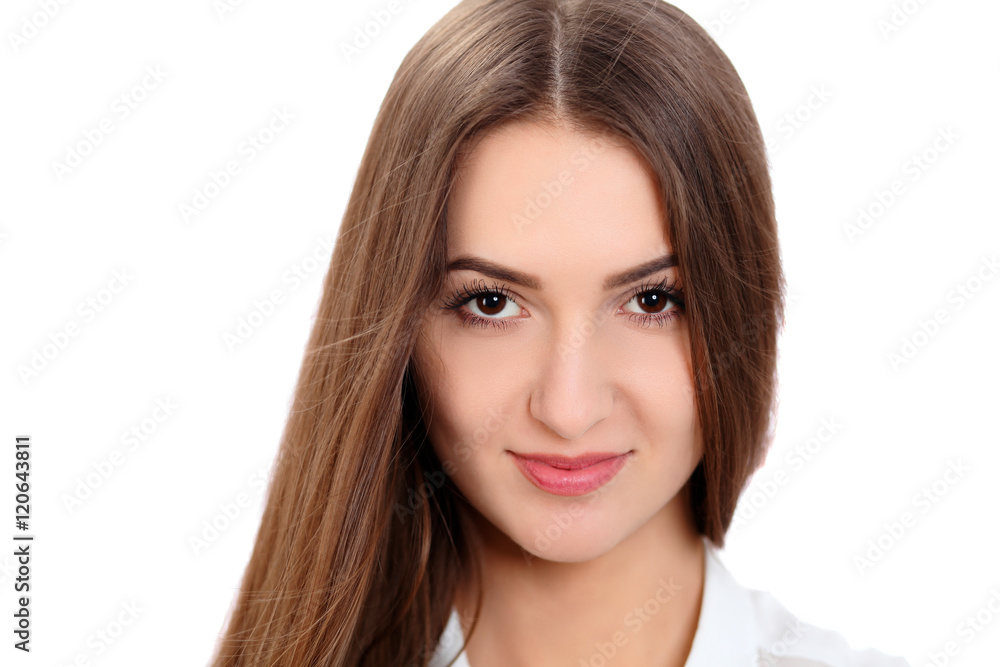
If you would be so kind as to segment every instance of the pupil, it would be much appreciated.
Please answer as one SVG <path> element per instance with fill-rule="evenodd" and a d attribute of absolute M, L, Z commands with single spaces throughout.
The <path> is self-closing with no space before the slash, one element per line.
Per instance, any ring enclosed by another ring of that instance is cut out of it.
<path fill-rule="evenodd" d="M 661 300 L 659 295 L 655 293 L 647 293 L 642 299 L 648 303 L 643 304 L 649 306 L 655 308 Z"/>

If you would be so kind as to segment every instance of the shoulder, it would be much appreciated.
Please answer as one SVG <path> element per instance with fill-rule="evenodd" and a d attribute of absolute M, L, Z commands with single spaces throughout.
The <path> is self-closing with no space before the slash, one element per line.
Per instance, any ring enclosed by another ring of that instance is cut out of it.
<path fill-rule="evenodd" d="M 736 583 L 746 600 L 752 616 L 750 624 L 754 631 L 755 656 L 754 667 L 910 667 L 903 658 L 889 655 L 873 648 L 860 649 L 851 646 L 839 632 L 803 622 L 768 591 L 745 588 Z"/>

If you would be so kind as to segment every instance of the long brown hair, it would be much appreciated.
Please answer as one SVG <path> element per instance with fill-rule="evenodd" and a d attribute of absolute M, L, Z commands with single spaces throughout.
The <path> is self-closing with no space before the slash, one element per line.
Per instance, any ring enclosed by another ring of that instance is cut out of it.
<path fill-rule="evenodd" d="M 285 427 L 256 542 L 213 666 L 336 665 L 425 665 L 449 617 L 458 578 L 474 564 L 461 502 L 428 442 L 409 361 L 424 314 L 441 288 L 446 260 L 446 204 L 458 157 L 488 131 L 507 121 L 556 121 L 596 134 L 609 132 L 625 141 L 645 159 L 665 202 L 665 225 L 685 288 L 696 402 L 705 454 L 689 481 L 691 509 L 700 532 L 721 547 L 741 491 L 764 457 L 775 405 L 777 336 L 783 321 L 784 286 L 765 145 L 745 87 L 728 58 L 705 31 L 681 10 L 660 0 L 464 0 L 433 26 L 404 58 L 380 108 L 343 219 Z"/>

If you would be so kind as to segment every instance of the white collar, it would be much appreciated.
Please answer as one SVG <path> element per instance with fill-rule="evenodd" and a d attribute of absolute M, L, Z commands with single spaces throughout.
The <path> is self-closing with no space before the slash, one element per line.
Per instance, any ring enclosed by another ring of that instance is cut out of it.
<path fill-rule="evenodd" d="M 700 612 L 694 640 L 684 667 L 718 667 L 724 665 L 756 665 L 757 649 L 753 604 L 747 595 L 747 590 L 742 587 L 719 559 L 716 547 L 703 536 L 705 563 L 705 574 Z"/>

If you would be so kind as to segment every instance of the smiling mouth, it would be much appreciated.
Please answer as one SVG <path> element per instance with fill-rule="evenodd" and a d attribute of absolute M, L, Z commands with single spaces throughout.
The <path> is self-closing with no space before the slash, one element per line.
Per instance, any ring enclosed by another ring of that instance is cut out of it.
<path fill-rule="evenodd" d="M 611 480 L 622 469 L 631 453 L 597 453 L 571 457 L 541 454 L 520 454 L 508 450 L 518 467 L 528 480 L 538 488 L 552 494 L 562 496 L 578 496 L 593 492 Z"/>

